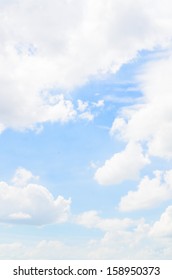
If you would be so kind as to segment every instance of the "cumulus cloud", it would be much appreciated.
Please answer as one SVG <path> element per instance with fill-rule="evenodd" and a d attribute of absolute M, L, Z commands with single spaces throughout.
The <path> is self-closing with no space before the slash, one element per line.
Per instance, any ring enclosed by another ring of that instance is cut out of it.
<path fill-rule="evenodd" d="M 163 212 L 158 222 L 157 220 L 153 225 L 150 232 L 150 235 L 154 237 L 171 237 L 172 235 L 172 205 L 168 206 L 164 213 Z"/>
<path fill-rule="evenodd" d="M 142 72 L 139 77 L 140 88 L 143 93 L 143 103 L 133 106 L 124 109 L 121 116 L 115 119 L 111 129 L 111 134 L 119 133 L 121 137 L 124 141 L 139 141 L 141 144 L 143 141 L 147 143 L 148 154 L 151 156 L 156 156 L 161 158 L 170 159 L 172 158 L 172 117 L 171 113 L 172 109 L 172 100 L 171 96 L 172 86 L 171 78 L 170 74 L 172 70 L 172 56 L 168 54 L 167 57 L 153 62 L 148 63 L 142 70 Z"/>
<path fill-rule="evenodd" d="M 155 177 L 150 179 L 147 175 L 140 182 L 136 191 L 129 191 L 127 195 L 121 198 L 120 204 L 119 205 L 119 209 L 122 211 L 132 211 L 142 209 L 146 209 L 154 207 L 158 205 L 164 201 L 170 200 L 172 197 L 172 170 L 168 170 L 170 171 L 155 171 L 154 173 Z"/>
<path fill-rule="evenodd" d="M 170 51 L 165 54 L 161 54 L 161 57 L 156 60 L 145 64 L 137 78 L 141 92 L 142 92 L 143 96 L 140 103 L 123 108 L 115 119 L 110 130 L 110 134 L 114 135 L 126 143 L 132 142 L 139 144 L 142 148 L 144 144 L 145 151 L 151 163 L 152 157 L 158 157 L 169 161 L 172 157 L 172 100 L 171 96 L 172 86 L 171 78 L 170 74 L 172 70 L 172 57 Z M 129 207 L 130 209 L 128 197 L 135 197 L 135 195 L 141 197 L 141 193 L 145 192 L 143 188 L 144 183 L 141 183 L 141 188 L 138 193 L 132 192 L 122 200 L 128 203 L 124 207 L 121 206 L 123 209 Z M 144 194 L 141 204 L 143 208 L 149 207 L 150 204 L 153 197 L 145 201 L 145 207 L 143 204 Z M 132 208 L 136 207 L 137 202 L 135 201 Z M 145 183 L 144 188 L 148 188 Z M 123 206 L 125 204 L 121 202 Z"/>
<path fill-rule="evenodd" d="M 88 249 L 87 253 L 90 259 L 157 259 L 170 259 L 172 255 L 172 250 L 169 249 L 170 241 L 168 238 L 170 236 L 171 224 L 171 209 L 165 211 L 164 217 L 168 211 L 168 219 L 159 226 L 159 221 L 153 224 L 146 223 L 144 219 L 135 220 L 126 218 L 125 219 L 107 218 L 101 218 L 96 211 L 91 211 L 85 212 L 77 216 L 75 222 L 87 228 L 92 229 L 99 229 L 103 232 L 103 236 L 99 238 L 90 240 L 89 242 L 90 248 L 87 244 Z M 162 228 L 166 232 L 165 228 L 169 229 L 168 234 L 164 235 L 165 238 L 159 240 L 159 236 L 163 237 L 162 236 L 161 231 Z M 157 224 L 156 229 L 156 236 L 154 233 L 154 229 Z"/>
<path fill-rule="evenodd" d="M 96 211 L 90 211 L 82 213 L 74 217 L 74 223 L 90 229 L 98 229 L 102 231 L 102 236 L 95 239 L 89 239 L 82 244 L 75 243 L 74 243 L 73 238 L 68 238 L 67 242 L 62 241 L 57 239 L 53 240 L 40 240 L 33 243 L 25 241 L 26 242 L 2 243 L 0 245 L 0 259 L 50 259 L 97 259 L 153 259 L 171 259 L 172 255 L 171 244 L 172 222 L 172 208 L 170 205 L 161 216 L 159 220 L 151 224 L 146 223 L 144 219 L 134 220 L 126 218 L 125 219 L 109 218 L 101 218 Z"/>
<path fill-rule="evenodd" d="M 28 128 L 33 129 L 38 124 L 50 121 L 67 121 L 73 118 L 76 114 L 71 101 L 60 95 L 55 96 L 56 102 L 52 104 L 49 100 L 52 98 L 51 89 L 58 89 L 69 90 L 83 84 L 94 77 L 98 77 L 105 73 L 116 72 L 123 64 L 132 60 L 141 49 L 151 49 L 157 45 L 164 46 L 164 41 L 169 43 L 171 36 L 171 30 L 172 26 L 170 9 L 165 9 L 161 1 L 140 1 L 98 0 L 93 1 L 77 0 L 66 1 L 58 0 L 52 0 L 51 4 L 46 0 L 16 0 L 7 2 L 0 6 L 1 19 L 0 30 L 0 84 L 1 88 L 0 97 L 0 132 L 9 127 L 21 130 Z M 48 100 L 44 98 L 44 91 L 48 91 L 50 96 Z M 166 7 L 169 7 L 170 1 L 166 0 Z"/>
<path fill-rule="evenodd" d="M 150 162 L 149 161 L 148 158 L 144 155 L 142 149 L 140 145 L 135 143 L 129 143 L 126 147 L 124 151 L 114 154 L 114 155 L 111 159 L 107 160 L 103 166 L 99 168 L 98 168 L 95 174 L 95 178 L 97 182 L 103 185 L 117 184 L 122 182 L 124 180 L 133 180 L 138 179 L 139 175 L 139 171 L 146 165 Z"/>
<path fill-rule="evenodd" d="M 161 216 L 159 221 L 157 221 L 154 223 L 146 223 L 145 219 L 141 219 L 137 220 L 127 218 L 123 219 L 110 218 L 101 218 L 96 211 L 91 211 L 85 212 L 81 214 L 77 217 L 75 222 L 81 225 L 90 229 L 94 229 L 95 228 L 99 229 L 103 232 L 103 236 L 99 238 L 90 240 L 90 247 L 87 253 L 90 259 L 159 259 L 171 259 L 172 251 L 169 247 L 171 243 L 170 239 L 172 230 L 172 208 L 170 205 Z"/>
<path fill-rule="evenodd" d="M 59 223 L 64 222 L 68 219 L 70 212 L 70 199 L 66 200 L 61 196 L 54 198 L 47 188 L 41 185 L 30 183 L 29 180 L 34 178 L 31 172 L 22 168 L 16 170 L 16 172 L 13 181 L 16 185 L 10 185 L 5 182 L 0 182 L 0 223 L 18 223 L 27 224 L 42 225 L 54 223 Z"/>

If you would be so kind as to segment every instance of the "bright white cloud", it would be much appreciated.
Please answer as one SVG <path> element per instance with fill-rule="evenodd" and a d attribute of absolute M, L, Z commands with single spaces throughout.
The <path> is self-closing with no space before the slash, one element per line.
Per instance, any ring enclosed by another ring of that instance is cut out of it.
<path fill-rule="evenodd" d="M 0 131 L 8 127 L 21 130 L 28 128 L 34 129 L 37 124 L 52 121 L 67 121 L 73 118 L 76 114 L 71 101 L 61 96 L 56 95 L 56 103 L 52 104 L 44 98 L 43 92 L 59 88 L 69 90 L 105 73 L 116 72 L 123 64 L 132 60 L 141 49 L 151 49 L 157 45 L 164 46 L 164 41 L 168 43 L 172 35 L 171 8 L 165 9 L 163 1 L 131 0 L 127 1 L 111 0 L 92 1 L 78 0 L 65 1 L 59 0 L 52 0 L 51 4 L 46 0 L 16 0 L 7 2 L 0 6 L 1 19 L 0 30 L 0 84 L 1 88 L 0 99 Z M 171 2 L 166 0 L 166 6 L 170 7 Z"/>
<path fill-rule="evenodd" d="M 138 78 L 140 89 L 143 94 L 142 102 L 141 103 L 123 108 L 120 113 L 114 121 L 110 130 L 110 134 L 119 137 L 123 141 L 127 143 L 133 142 L 143 146 L 150 161 L 152 156 L 161 158 L 169 161 L 172 157 L 172 102 L 172 83 L 170 74 L 172 70 L 172 57 L 170 51 L 165 54 L 161 54 L 162 58 L 158 58 L 158 60 L 147 63 L 142 69 Z M 165 180 L 162 184 L 157 174 L 156 174 L 154 179 L 144 178 L 140 184 L 137 191 L 130 191 L 127 196 L 122 198 L 120 204 L 120 209 L 123 211 L 129 211 L 147 208 L 155 206 L 162 201 L 167 200 L 171 195 L 170 187 Z"/>
<path fill-rule="evenodd" d="M 150 232 L 150 235 L 154 237 L 171 237 L 172 235 L 172 206 L 169 206 L 161 216 L 158 222 L 157 220 L 153 225 Z"/>
<path fill-rule="evenodd" d="M 111 159 L 106 161 L 104 165 L 102 167 L 98 168 L 95 174 L 95 178 L 97 182 L 103 185 L 107 185 L 116 184 L 120 183 L 125 180 L 133 180 L 138 179 L 139 175 L 139 171 L 146 165 L 150 162 L 149 161 L 147 157 L 143 155 L 143 152 L 141 146 L 137 144 L 133 143 L 129 143 L 126 147 L 124 151 L 114 154 L 114 155 Z"/>
<path fill-rule="evenodd" d="M 171 116 L 172 108 L 172 99 L 171 95 L 172 87 L 171 77 L 170 74 L 172 70 L 172 59 L 171 55 L 167 55 L 168 57 L 148 64 L 143 68 L 142 73 L 139 77 L 140 84 L 140 88 L 143 93 L 143 103 L 133 106 L 124 109 L 121 117 L 116 118 L 112 126 L 111 130 L 111 134 L 119 133 L 123 140 L 128 141 L 137 141 L 141 142 L 146 141 L 148 148 L 148 152 L 150 156 L 157 156 L 163 158 L 168 159 L 172 158 L 172 114 Z"/>
<path fill-rule="evenodd" d="M 34 178 L 31 172 L 22 168 L 17 170 L 13 180 L 15 184 L 14 186 L 9 185 L 5 182 L 0 182 L 0 223 L 17 223 L 28 224 L 43 225 L 53 223 L 59 223 L 64 222 L 68 219 L 70 212 L 70 199 L 66 200 L 61 196 L 54 198 L 52 194 L 48 190 L 48 189 L 41 185 L 30 183 L 29 180 Z"/>
<path fill-rule="evenodd" d="M 135 191 L 129 191 L 127 195 L 121 198 L 120 204 L 119 205 L 119 209 L 122 211 L 132 211 L 142 209 L 146 209 L 154 207 L 164 201 L 169 200 L 172 198 L 172 170 L 168 170 L 170 171 L 155 171 L 154 173 L 155 177 L 151 179 L 147 176 L 144 177 L 139 184 L 137 190 Z"/>

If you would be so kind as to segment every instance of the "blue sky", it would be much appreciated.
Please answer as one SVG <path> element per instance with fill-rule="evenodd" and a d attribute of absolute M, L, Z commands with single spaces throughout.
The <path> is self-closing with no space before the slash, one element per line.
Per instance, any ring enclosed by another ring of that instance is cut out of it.
<path fill-rule="evenodd" d="M 162 1 L 144 1 L 90 0 L 40 1 L 16 0 L 7 2 L 1 1 L 0 38 L 1 45 L 0 50 L 1 71 L 0 78 L 0 206 L 0 259 L 165 259 L 171 259 L 172 213 L 171 201 L 172 197 L 172 116 L 171 79 L 172 61 L 171 57 L 172 17 L 169 7 L 170 1 L 162 6 Z"/>

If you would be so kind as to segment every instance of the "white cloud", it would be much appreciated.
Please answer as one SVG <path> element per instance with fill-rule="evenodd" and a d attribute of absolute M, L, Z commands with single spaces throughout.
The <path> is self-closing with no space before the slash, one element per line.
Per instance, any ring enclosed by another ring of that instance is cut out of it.
<path fill-rule="evenodd" d="M 65 260 L 63 259 L 70 260 L 74 259 L 73 260 L 89 259 L 89 252 L 90 246 L 87 245 L 89 244 L 82 245 L 84 246 L 79 246 L 79 244 L 66 244 L 63 242 L 57 239 L 53 240 L 40 240 L 36 242 L 31 243 L 30 240 L 27 242 L 22 242 L 4 243 L 0 243 L 0 259 L 3 260 L 17 260 L 15 259 L 33 260 L 37 259 L 38 260 Z"/>
<path fill-rule="evenodd" d="M 114 154 L 114 155 L 111 159 L 106 161 L 104 165 L 102 167 L 98 168 L 95 174 L 95 178 L 97 182 L 103 185 L 117 184 L 122 182 L 124 180 L 133 180 L 138 179 L 139 175 L 139 171 L 146 165 L 150 162 L 149 161 L 147 157 L 143 155 L 143 153 L 142 149 L 140 145 L 135 143 L 129 143 L 126 147 L 124 151 Z"/>
<path fill-rule="evenodd" d="M 137 190 L 135 191 L 129 191 L 127 195 L 121 198 L 120 204 L 119 205 L 119 209 L 122 211 L 132 211 L 141 209 L 145 209 L 154 207 L 158 205 L 164 201 L 170 200 L 172 197 L 172 170 L 168 170 L 170 171 L 155 171 L 154 173 L 155 177 L 151 179 L 147 176 L 144 177 L 139 184 Z"/>
<path fill-rule="evenodd" d="M 0 84 L 1 88 L 0 99 L 0 131 L 8 127 L 21 130 L 28 128 L 33 129 L 37 124 L 49 121 L 67 121 L 73 118 L 76 114 L 71 101 L 57 95 L 57 100 L 55 104 L 50 104 L 44 97 L 42 93 L 51 89 L 62 89 L 69 90 L 105 73 L 116 72 L 124 64 L 135 58 L 139 50 L 152 48 L 170 41 L 172 28 L 170 2 L 166 0 L 166 5 L 169 9 L 164 8 L 165 2 L 159 1 L 131 0 L 127 1 L 111 0 L 92 1 L 78 0 L 65 1 L 59 0 L 52 0 L 51 4 L 46 0 L 16 0 L 7 2 L 1 5 L 0 44 Z"/>
<path fill-rule="evenodd" d="M 99 100 L 96 102 L 92 102 L 91 104 L 87 101 L 83 101 L 79 99 L 78 98 L 77 103 L 78 118 L 85 120 L 92 121 L 94 119 L 98 112 L 95 112 L 95 108 L 97 109 L 104 106 L 104 100 Z M 92 109 L 94 109 L 94 113 L 93 114 Z"/>
<path fill-rule="evenodd" d="M 140 103 L 132 106 L 124 107 L 114 121 L 110 130 L 110 134 L 119 137 L 123 141 L 127 143 L 133 142 L 143 146 L 151 164 L 152 156 L 167 160 L 172 159 L 172 94 L 171 96 L 172 88 L 172 83 L 170 74 L 172 70 L 172 58 L 171 51 L 161 54 L 159 58 L 146 64 L 142 69 L 138 78 L 140 89 L 143 94 Z M 157 205 L 162 201 L 164 201 L 171 197 L 171 191 L 169 186 L 165 180 L 162 185 L 156 174 L 154 179 L 144 178 L 140 184 L 137 191 L 130 191 L 127 196 L 125 196 L 121 199 L 120 208 L 123 211 L 130 211 L 143 208 L 141 209 L 152 207 Z"/>
<path fill-rule="evenodd" d="M 25 213 L 19 212 L 17 213 L 13 213 L 9 215 L 9 218 L 13 220 L 17 220 L 15 221 L 20 220 L 24 220 L 31 219 L 31 215 Z"/>
<path fill-rule="evenodd" d="M 99 107 L 97 108 L 105 106 L 104 105 L 104 100 L 101 99 L 96 102 L 94 102 L 92 103 L 94 107 Z"/>
<path fill-rule="evenodd" d="M 12 183 L 16 186 L 21 186 L 21 187 L 25 186 L 28 182 L 32 180 L 36 180 L 40 178 L 38 176 L 34 176 L 31 171 L 24 169 L 26 168 L 18 167 L 16 171 L 14 177 L 13 176 Z"/>
<path fill-rule="evenodd" d="M 118 132 L 124 141 L 139 141 L 141 144 L 144 140 L 147 144 L 149 156 L 155 156 L 163 158 L 168 159 L 172 158 L 172 113 L 172 99 L 171 95 L 172 87 L 171 77 L 170 74 L 172 70 L 172 56 L 167 54 L 167 57 L 156 61 L 148 63 L 142 70 L 142 75 L 141 73 L 139 77 L 140 87 L 143 93 L 143 102 L 138 105 L 132 106 L 124 109 L 121 116 L 115 119 L 111 129 L 111 134 L 114 134 Z"/>
<path fill-rule="evenodd" d="M 78 109 L 77 107 L 78 111 L 82 112 L 86 110 L 88 107 L 88 102 L 85 101 L 85 102 L 81 100 L 77 100 L 78 105 Z"/>
<path fill-rule="evenodd" d="M 96 228 L 102 230 L 104 233 L 103 237 L 91 240 L 89 241 L 90 246 L 87 253 L 90 259 L 156 259 L 171 259 L 172 254 L 172 250 L 169 250 L 170 241 L 167 239 L 158 239 L 154 237 L 158 237 L 152 234 L 153 225 L 146 223 L 144 219 L 137 220 L 127 219 L 129 218 L 122 219 L 110 218 L 101 218 L 96 211 L 91 211 L 80 214 L 77 218 L 75 222 L 79 224 L 88 228 L 92 229 Z M 168 227 L 166 228 L 171 228 L 171 223 Z"/>
<path fill-rule="evenodd" d="M 158 222 L 157 220 L 153 225 L 150 232 L 150 235 L 154 237 L 167 237 L 171 238 L 172 234 L 172 206 L 169 206 L 161 216 Z"/>
<path fill-rule="evenodd" d="M 104 218 L 104 219 L 99 216 L 97 211 L 89 211 L 82 213 L 75 217 L 75 221 L 76 223 L 84 226 L 90 228 L 96 228 L 105 231 L 110 231 L 121 230 L 132 226 L 137 222 L 133 222 L 131 219 L 125 218 L 126 219 L 110 218 Z"/>
<path fill-rule="evenodd" d="M 81 119 L 84 119 L 90 121 L 92 121 L 94 119 L 94 115 L 92 113 L 88 111 L 89 112 L 85 112 L 79 115 L 80 120 Z"/>
<path fill-rule="evenodd" d="M 123 118 L 118 117 L 116 118 L 115 119 L 110 129 L 110 135 L 112 136 L 117 132 L 115 131 L 120 131 L 121 135 L 123 131 L 125 131 L 126 122 L 125 121 Z"/>
<path fill-rule="evenodd" d="M 57 239 L 51 240 L 41 240 L 34 242 L 27 241 L 18 243 L 17 242 L 11 243 L 0 243 L 0 259 L 60 259 L 125 259 L 137 259 L 171 259 L 172 255 L 171 244 L 172 222 L 172 208 L 170 205 L 161 216 L 159 221 L 155 222 L 153 225 L 145 223 L 144 219 L 132 220 L 127 218 L 123 219 L 109 218 L 101 218 L 96 211 L 90 211 L 82 213 L 74 218 L 75 223 L 91 229 L 100 229 L 103 233 L 103 235 L 95 239 L 84 240 L 84 243 L 76 238 L 76 242 L 74 242 L 73 237 L 68 237 L 67 243 Z"/>
<path fill-rule="evenodd" d="M 30 183 L 29 180 L 34 178 L 31 172 L 21 168 L 17 169 L 14 179 L 15 185 L 12 186 L 7 184 L 6 182 L 0 182 L 0 223 L 19 223 L 26 224 L 43 225 L 53 223 L 59 223 L 64 222 L 68 219 L 70 212 L 70 199 L 66 200 L 61 196 L 54 198 L 52 194 L 48 190 L 48 189 L 41 185 Z"/>

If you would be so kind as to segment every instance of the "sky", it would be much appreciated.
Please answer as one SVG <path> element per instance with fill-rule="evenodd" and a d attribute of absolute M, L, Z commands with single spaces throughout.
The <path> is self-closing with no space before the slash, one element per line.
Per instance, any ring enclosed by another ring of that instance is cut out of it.
<path fill-rule="evenodd" d="M 36 0 L 0 0 L 0 259 L 161 259 L 172 259 L 172 254 L 172 78 L 172 5 L 170 0 Z"/>

